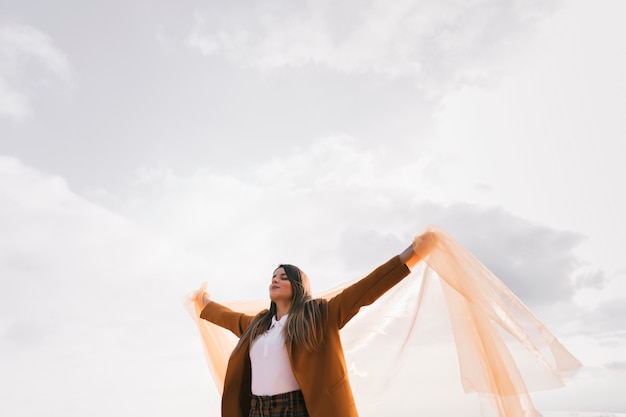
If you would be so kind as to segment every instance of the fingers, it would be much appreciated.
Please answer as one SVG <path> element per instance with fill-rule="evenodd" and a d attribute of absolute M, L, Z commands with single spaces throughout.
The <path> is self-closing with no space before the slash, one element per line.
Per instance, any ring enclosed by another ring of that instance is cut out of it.
<path fill-rule="evenodd" d="M 205 305 L 212 301 L 211 300 L 210 294 L 206 292 L 204 292 L 202 296 L 202 300 L 204 305 Z"/>
<path fill-rule="evenodd" d="M 209 302 L 211 301 L 211 299 L 210 294 L 203 289 L 199 289 L 190 293 L 187 295 L 188 299 L 198 304 L 205 305 Z"/>
<path fill-rule="evenodd" d="M 431 231 L 427 231 L 422 234 L 416 237 L 413 242 L 413 249 L 416 254 L 420 257 L 420 259 L 428 255 L 437 245 L 438 241 L 438 237 L 436 233 Z"/>

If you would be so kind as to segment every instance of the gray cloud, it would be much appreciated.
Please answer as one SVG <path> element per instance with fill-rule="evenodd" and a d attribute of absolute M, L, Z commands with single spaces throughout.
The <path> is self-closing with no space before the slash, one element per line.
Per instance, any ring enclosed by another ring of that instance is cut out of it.
<path fill-rule="evenodd" d="M 442 208 L 429 208 L 430 215 L 462 243 L 497 276 L 505 282 L 521 299 L 530 304 L 543 304 L 569 300 L 575 291 L 573 276 L 580 265 L 580 261 L 574 251 L 585 237 L 577 233 L 557 230 L 522 219 L 500 208 L 483 208 L 462 204 L 457 204 Z"/>
<path fill-rule="evenodd" d="M 67 92 L 72 84 L 72 75 L 73 71 L 68 59 L 49 35 L 33 27 L 18 23 L 0 20 L 0 116 L 8 117 L 18 121 L 22 121 L 32 115 L 33 111 L 30 96 L 39 90 L 60 88 L 61 93 Z"/>
<path fill-rule="evenodd" d="M 612 362 L 609 362 L 604 365 L 607 369 L 611 370 L 622 371 L 626 371 L 626 361 L 616 361 Z"/>
<path fill-rule="evenodd" d="M 576 280 L 582 263 L 575 250 L 585 237 L 577 233 L 556 230 L 525 220 L 501 208 L 475 206 L 467 204 L 444 205 L 426 202 L 428 194 L 416 195 L 415 187 L 428 189 L 428 166 L 418 160 L 411 164 L 397 166 L 374 151 L 363 151 L 347 138 L 329 138 L 319 141 L 311 147 L 287 153 L 266 162 L 255 170 L 236 176 L 219 176 L 209 172 L 200 172 L 188 178 L 169 173 L 164 177 L 146 178 L 133 193 L 136 197 L 151 189 L 146 200 L 133 208 L 121 209 L 131 217 L 144 222 L 154 216 L 161 224 L 158 228 L 187 242 L 196 242 L 198 250 L 219 252 L 224 239 L 238 241 L 254 237 L 256 244 L 267 247 L 271 256 L 296 256 L 319 270 L 319 275 L 340 279 L 347 274 L 362 273 L 386 256 L 402 250 L 412 237 L 430 224 L 437 224 L 456 238 L 501 279 L 525 302 L 534 307 L 569 301 L 578 287 L 598 285 L 596 279 Z M 306 240 L 305 236 L 323 236 L 321 246 Z M 295 248 L 300 248 L 311 256 L 303 256 Z M 198 222 L 185 224 L 200 214 Z M 162 211 L 169 214 L 164 224 Z M 594 276 L 602 277 L 602 271 L 595 271 Z"/>
<path fill-rule="evenodd" d="M 600 289 L 605 288 L 609 281 L 609 279 L 603 271 L 593 271 L 579 274 L 576 279 L 576 286 L 579 288 L 591 288 Z"/>
<path fill-rule="evenodd" d="M 599 303 L 595 308 L 587 309 L 579 312 L 578 325 L 577 331 L 582 334 L 590 334 L 602 338 L 604 343 L 608 345 L 620 344 L 626 334 L 626 298 L 617 296 Z"/>
<path fill-rule="evenodd" d="M 517 40 L 542 17 L 549 13 L 556 2 L 524 4 L 512 1 L 482 1 L 462 4 L 450 1 L 407 1 L 390 3 L 378 0 L 363 2 L 314 2 L 301 7 L 287 1 L 274 3 L 270 8 L 266 3 L 253 2 L 249 7 L 256 13 L 245 13 L 239 6 L 219 4 L 197 13 L 195 25 L 187 42 L 206 55 L 224 54 L 231 60 L 241 65 L 255 67 L 264 70 L 287 67 L 318 66 L 341 72 L 358 73 L 374 73 L 389 77 L 404 76 L 414 77 L 423 88 L 434 93 L 442 86 L 485 77 L 492 68 L 493 58 L 507 48 L 515 47 Z"/>
<path fill-rule="evenodd" d="M 475 206 L 467 204 L 457 204 L 448 206 L 430 203 L 417 203 L 394 201 L 391 205 L 400 208 L 391 215 L 401 216 L 407 224 L 407 230 L 411 230 L 410 224 L 414 224 L 412 231 L 418 232 L 425 223 L 437 224 L 453 236 L 467 248 L 519 297 L 530 306 L 536 308 L 542 306 L 552 305 L 557 302 L 569 302 L 578 287 L 574 281 L 581 263 L 575 250 L 584 237 L 580 234 L 552 229 L 548 227 L 530 222 L 500 208 Z M 352 234 L 356 240 L 371 239 L 374 229 Z M 378 247 L 389 246 L 390 237 L 382 233 L 378 239 Z M 399 247 L 396 239 L 395 246 Z"/>
<path fill-rule="evenodd" d="M 31 113 L 31 111 L 28 99 L 24 94 L 12 89 L 7 81 L 0 77 L 0 115 L 20 121 L 28 117 Z"/>

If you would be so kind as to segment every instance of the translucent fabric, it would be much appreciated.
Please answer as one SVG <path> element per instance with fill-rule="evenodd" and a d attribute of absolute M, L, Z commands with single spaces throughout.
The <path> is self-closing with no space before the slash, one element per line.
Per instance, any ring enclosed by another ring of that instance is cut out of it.
<path fill-rule="evenodd" d="M 351 383 L 361 417 L 393 415 L 536 417 L 536 412 L 528 394 L 529 390 L 553 388 L 563 385 L 563 378 L 582 366 L 508 288 L 454 239 L 439 229 L 431 227 L 438 239 L 436 247 L 412 269 L 412 273 L 373 304 L 362 309 L 343 329 L 341 335 Z M 237 340 L 230 332 L 199 318 L 206 285 L 189 296 L 187 306 L 198 326 L 217 389 L 216 395 L 221 394 L 228 358 Z M 270 302 L 263 301 L 237 303 L 223 303 L 234 310 L 254 314 L 268 306 Z M 318 296 L 329 298 L 350 284 L 346 284 Z"/>

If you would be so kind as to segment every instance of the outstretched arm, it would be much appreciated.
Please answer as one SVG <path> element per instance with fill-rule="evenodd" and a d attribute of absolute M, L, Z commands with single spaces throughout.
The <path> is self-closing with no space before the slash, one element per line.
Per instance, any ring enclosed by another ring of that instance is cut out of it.
<path fill-rule="evenodd" d="M 233 332 L 237 337 L 241 337 L 255 316 L 249 315 L 234 311 L 211 300 L 203 309 L 200 314 L 200 318 L 204 319 Z"/>
<path fill-rule="evenodd" d="M 414 239 L 413 244 L 398 255 L 376 269 L 362 279 L 346 288 L 328 301 L 329 317 L 341 328 L 358 312 L 361 307 L 371 304 L 383 294 L 399 282 L 410 273 L 410 269 L 433 250 L 437 243 L 437 237 L 435 233 L 428 231 Z"/>

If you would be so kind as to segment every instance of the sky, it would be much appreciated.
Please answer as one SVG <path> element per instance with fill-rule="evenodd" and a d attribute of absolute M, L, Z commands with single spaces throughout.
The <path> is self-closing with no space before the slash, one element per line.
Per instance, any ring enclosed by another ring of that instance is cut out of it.
<path fill-rule="evenodd" d="M 625 149 L 626 127 L 626 30 L 622 22 L 626 7 L 622 1 L 397 0 L 333 1 L 75 1 L 33 2 L 1 0 L 0 11 L 0 415 L 8 416 L 205 415 L 218 405 L 194 325 L 181 304 L 185 295 L 206 281 L 215 300 L 264 299 L 272 269 L 283 261 L 301 266 L 311 278 L 315 292 L 361 276 L 400 251 L 429 224 L 437 224 L 464 245 L 513 290 L 586 366 L 561 389 L 532 395 L 540 412 L 626 413 L 626 261 L 621 251 L 626 247 Z"/>

